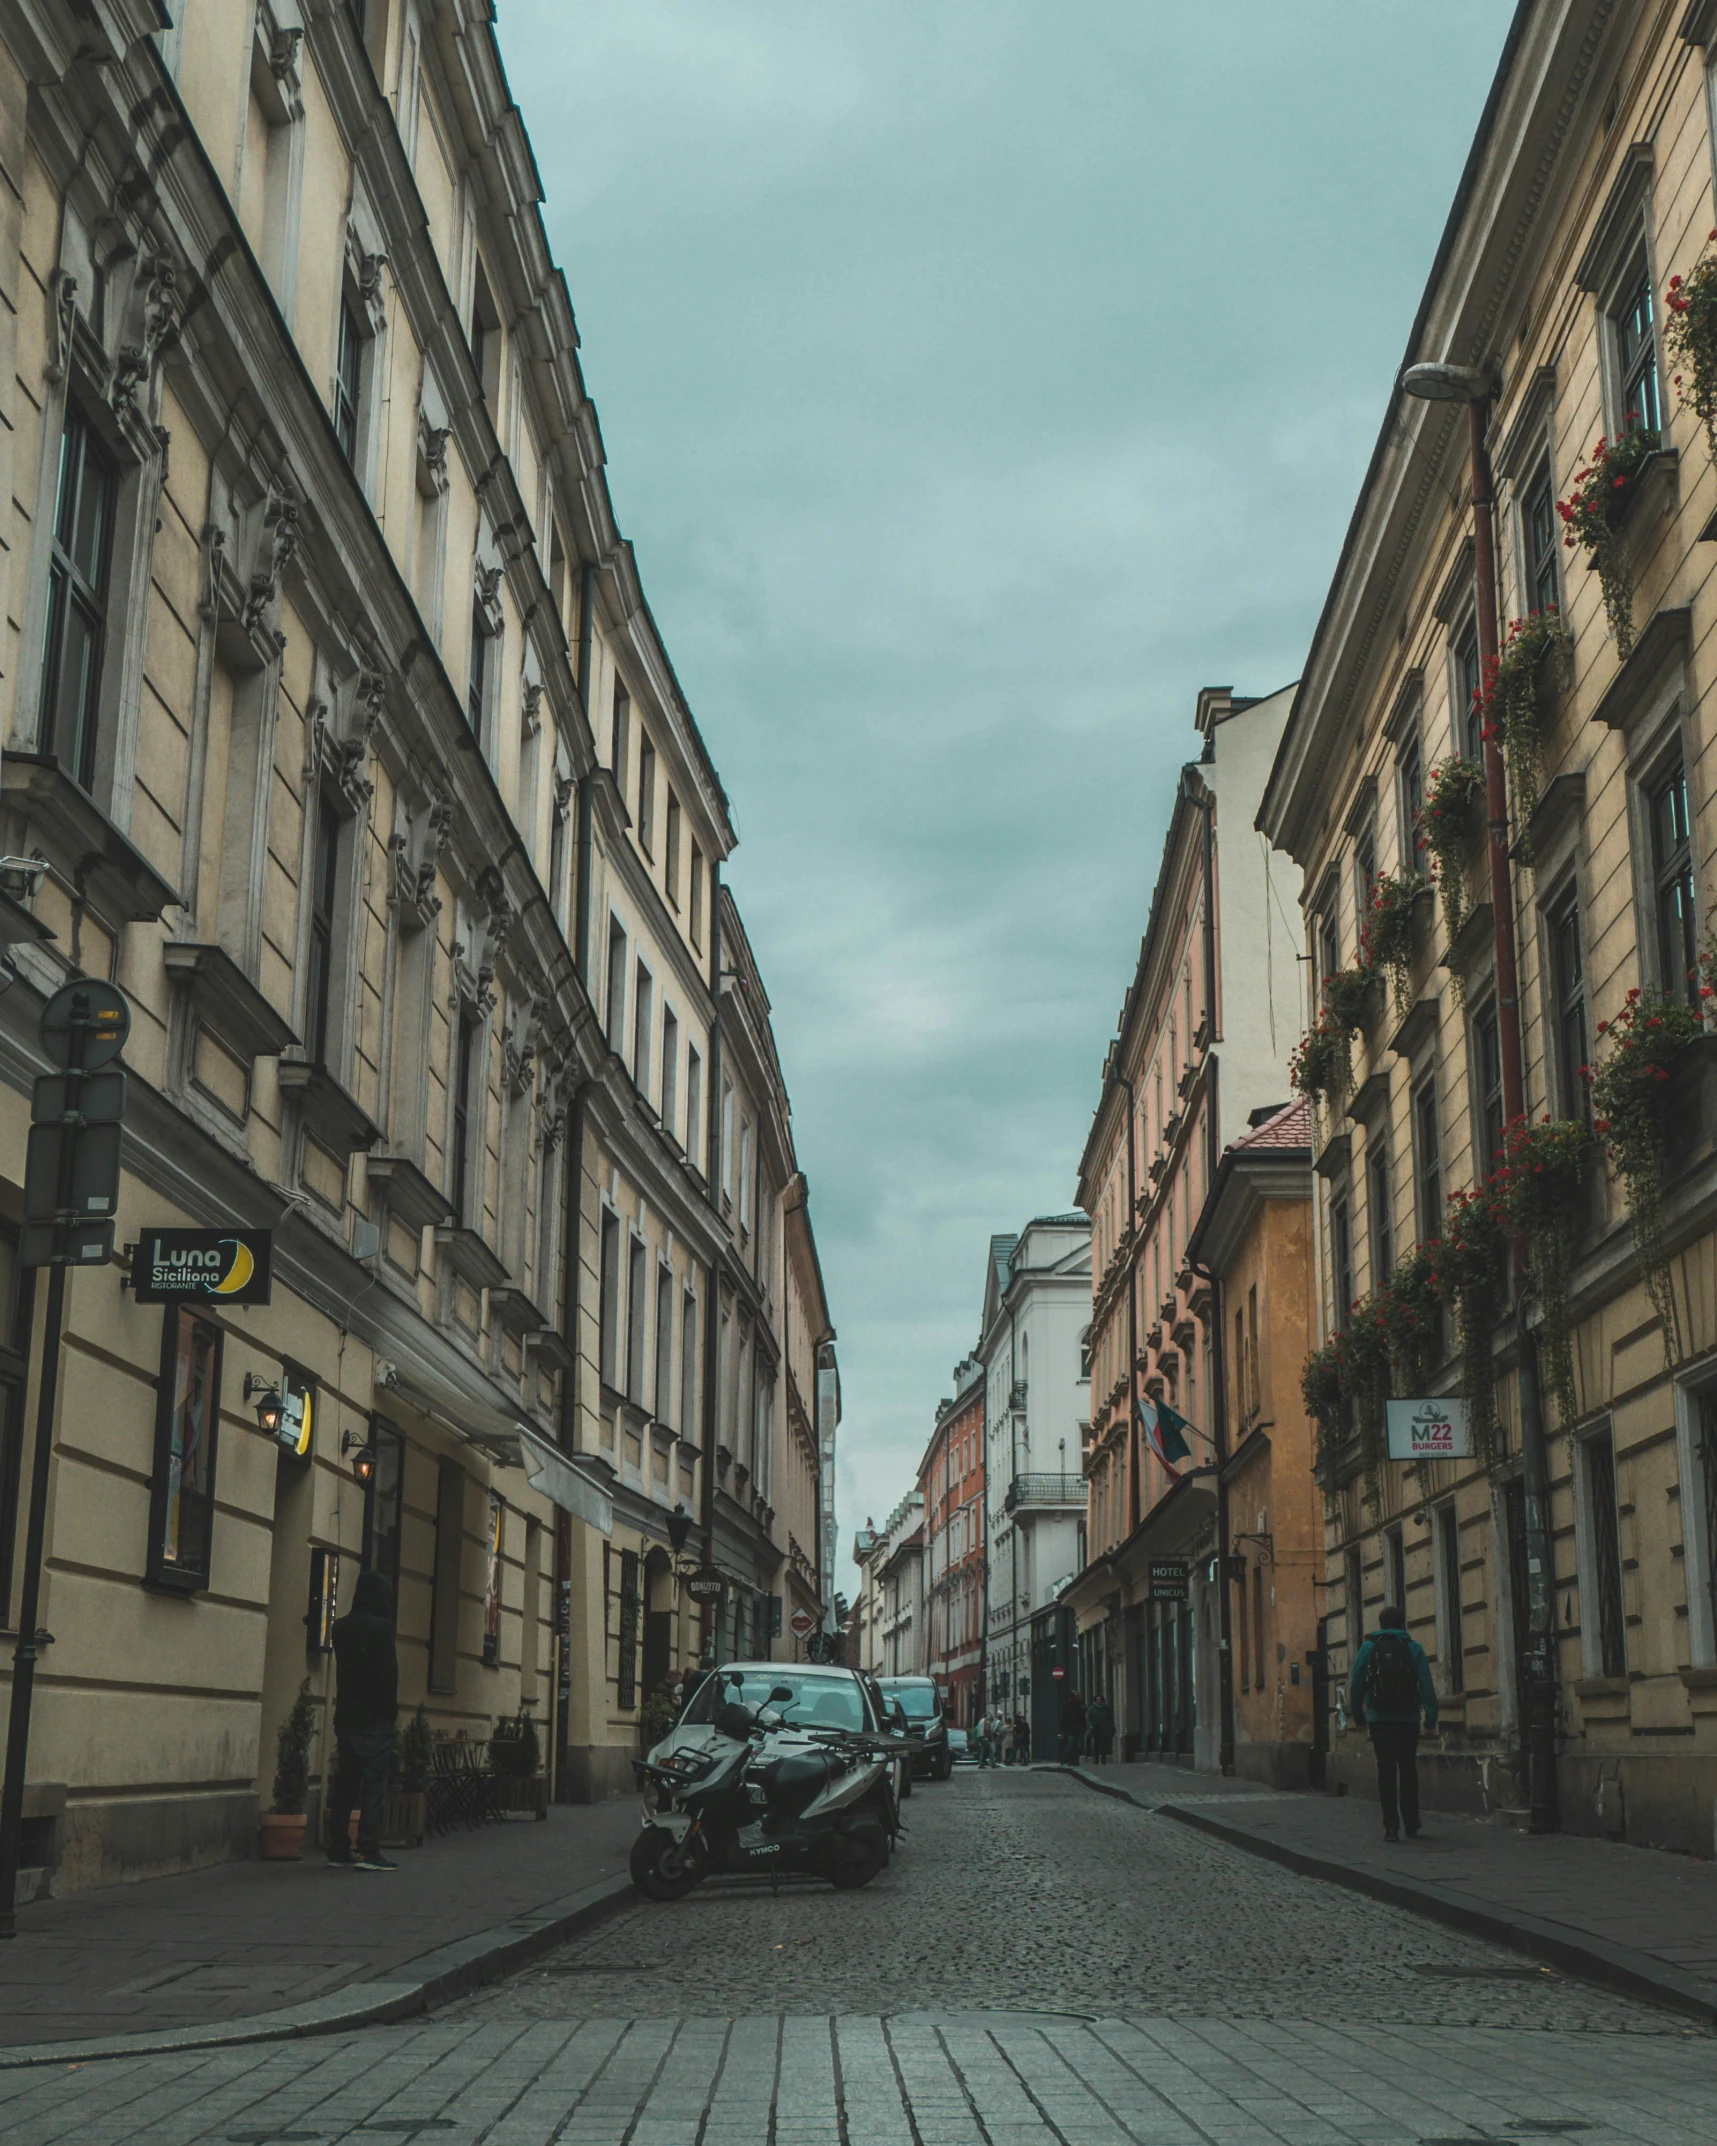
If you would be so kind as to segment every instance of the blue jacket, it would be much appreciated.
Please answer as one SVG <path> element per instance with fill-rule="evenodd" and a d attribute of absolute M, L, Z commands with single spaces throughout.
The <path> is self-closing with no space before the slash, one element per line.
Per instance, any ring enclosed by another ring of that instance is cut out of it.
<path fill-rule="evenodd" d="M 1367 1635 L 1354 1663 L 1350 1678 L 1349 1709 L 1356 1722 L 1416 1720 L 1422 1709 L 1426 1731 L 1435 1732 L 1438 1713 L 1438 1701 L 1427 1658 L 1418 1643 L 1399 1630 L 1386 1633 L 1380 1630 Z M 1409 1650 L 1417 1675 L 1421 1707 L 1410 1714 L 1373 1712 L 1365 1703 L 1373 1648 L 1385 1636 L 1404 1640 Z"/>

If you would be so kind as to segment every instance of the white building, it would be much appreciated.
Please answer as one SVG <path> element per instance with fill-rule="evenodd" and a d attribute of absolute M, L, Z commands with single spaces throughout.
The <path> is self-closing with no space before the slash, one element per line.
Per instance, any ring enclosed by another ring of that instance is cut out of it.
<path fill-rule="evenodd" d="M 1052 1752 L 1058 1702 L 1056 1668 L 1072 1673 L 1071 1617 L 1056 1607 L 1058 1591 L 1084 1564 L 1085 1487 L 1081 1459 L 1089 1416 L 1089 1385 L 1083 1343 L 1090 1316 L 1090 1221 L 1083 1213 L 1036 1217 L 1018 1236 L 997 1235 L 990 1243 L 978 1355 L 986 1382 L 986 1482 L 988 1561 L 986 1579 L 987 1701 L 1032 1718 L 1035 1755 Z"/>

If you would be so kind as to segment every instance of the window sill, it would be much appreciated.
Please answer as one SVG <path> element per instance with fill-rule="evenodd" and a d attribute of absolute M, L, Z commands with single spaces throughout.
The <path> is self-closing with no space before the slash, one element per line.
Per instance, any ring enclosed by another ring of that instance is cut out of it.
<path fill-rule="evenodd" d="M 165 1571 L 151 1571 L 142 1578 L 141 1585 L 149 1592 L 187 1600 L 196 1594 L 207 1591 L 210 1583 L 208 1574 L 177 1573 Z"/>
<path fill-rule="evenodd" d="M 302 1059 L 282 1058 L 278 1064 L 277 1078 L 282 1094 L 298 1102 L 302 1117 L 320 1133 L 330 1134 L 349 1150 L 368 1149 L 382 1138 L 381 1130 L 328 1069 Z"/>
<path fill-rule="evenodd" d="M 32 835 L 41 845 L 60 877 L 103 917 L 116 923 L 157 921 L 166 908 L 182 906 L 176 890 L 141 854 L 51 755 L 6 751 L 1 758 L 0 797 L 5 819 L 28 831 L 7 835 L 7 848 L 17 854 L 29 854 Z"/>

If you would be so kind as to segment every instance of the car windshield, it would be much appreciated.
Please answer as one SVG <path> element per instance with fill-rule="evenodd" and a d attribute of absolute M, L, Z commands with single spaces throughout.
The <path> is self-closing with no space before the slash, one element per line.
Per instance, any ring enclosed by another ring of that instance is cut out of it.
<path fill-rule="evenodd" d="M 936 1689 L 928 1684 L 897 1684 L 884 1686 L 886 1696 L 899 1703 L 908 1720 L 930 1720 L 938 1711 Z"/>
<path fill-rule="evenodd" d="M 690 1726 L 712 1725 L 718 1707 L 735 1702 L 755 1712 L 769 1704 L 771 1691 L 784 1687 L 792 1693 L 791 1699 L 774 1702 L 789 1722 L 862 1732 L 867 1727 L 859 1686 L 852 1677 L 806 1674 L 786 1664 L 727 1668 L 704 1679 L 682 1718 Z"/>

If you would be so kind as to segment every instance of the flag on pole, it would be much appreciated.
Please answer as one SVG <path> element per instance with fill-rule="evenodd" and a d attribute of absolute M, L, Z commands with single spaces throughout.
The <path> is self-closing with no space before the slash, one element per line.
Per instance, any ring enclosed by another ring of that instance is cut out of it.
<path fill-rule="evenodd" d="M 1183 1417 L 1165 1402 L 1139 1397 L 1136 1404 L 1147 1442 L 1171 1478 L 1179 1480 L 1178 1464 L 1190 1458 L 1191 1448 L 1185 1435 L 1192 1428 Z"/>

